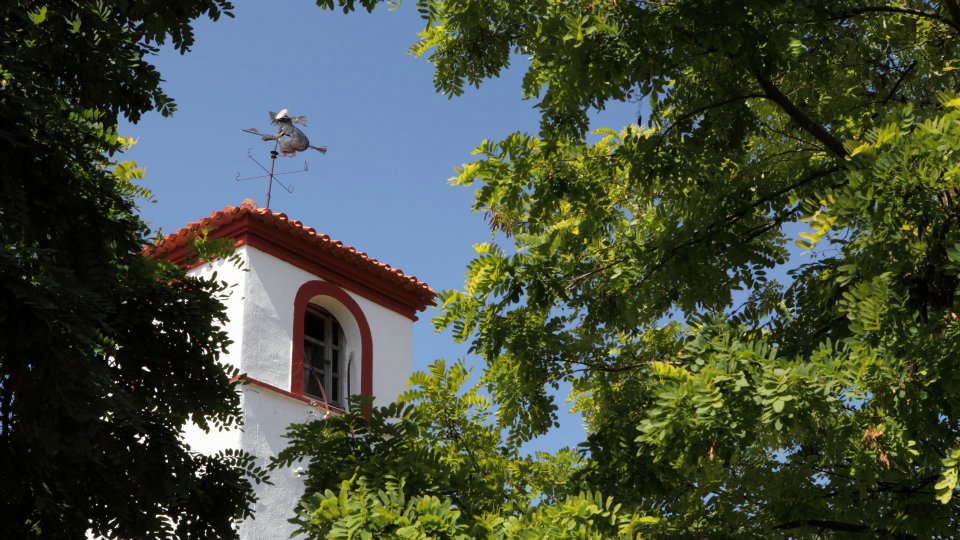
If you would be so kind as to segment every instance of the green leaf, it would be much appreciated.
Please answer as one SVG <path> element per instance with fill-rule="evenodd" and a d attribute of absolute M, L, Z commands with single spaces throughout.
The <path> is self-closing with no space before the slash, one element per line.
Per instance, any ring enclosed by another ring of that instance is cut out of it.
<path fill-rule="evenodd" d="M 778 413 L 782 412 L 785 406 L 785 401 L 781 398 L 777 398 L 779 399 L 774 400 L 772 404 L 772 408 L 774 412 Z"/>
<path fill-rule="evenodd" d="M 39 25 L 46 20 L 47 12 L 47 6 L 41 6 L 39 10 L 29 13 L 30 18 L 35 25 Z"/>

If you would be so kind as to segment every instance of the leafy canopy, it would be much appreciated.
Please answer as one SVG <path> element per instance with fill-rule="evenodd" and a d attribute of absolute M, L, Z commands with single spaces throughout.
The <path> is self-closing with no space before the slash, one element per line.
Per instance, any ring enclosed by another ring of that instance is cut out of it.
<path fill-rule="evenodd" d="M 216 19 L 233 8 L 224 0 L 111 2 L 15 1 L 0 13 L 0 280 L 0 510 L 5 538 L 87 538 L 89 534 L 111 538 L 233 538 L 233 522 L 249 515 L 253 499 L 250 481 L 261 475 L 249 456 L 234 452 L 209 457 L 188 450 L 178 436 L 188 420 L 210 430 L 237 426 L 240 406 L 233 384 L 217 358 L 229 341 L 222 329 L 226 316 L 218 297 L 226 292 L 217 281 L 192 279 L 173 266 L 142 256 L 148 230 L 136 213 L 135 201 L 150 194 L 133 183 L 144 174 L 135 164 L 116 159 L 128 143 L 115 133 L 119 114 L 135 121 L 147 111 L 174 112 L 174 104 L 159 87 L 160 75 L 146 59 L 168 40 L 183 53 L 193 44 L 192 21 L 203 15 Z"/>
<path fill-rule="evenodd" d="M 416 385 L 392 405 L 372 408 L 369 399 L 355 399 L 348 413 L 292 427 L 287 434 L 293 441 L 275 460 L 272 467 L 288 466 L 307 458 L 306 491 L 293 521 L 307 538 L 358 538 L 415 539 L 601 538 L 620 535 L 631 539 L 633 530 L 657 521 L 652 518 L 636 519 L 600 493 L 567 493 L 582 462 L 575 452 L 565 450 L 555 455 L 521 456 L 519 449 L 490 425 L 491 401 L 480 393 L 479 385 L 463 388 L 470 374 L 461 362 L 449 366 L 437 360 L 426 373 L 415 373 L 411 380 Z"/>
<path fill-rule="evenodd" d="M 499 74 L 522 55 L 523 92 L 541 111 L 540 132 L 480 143 L 476 161 L 463 166 L 452 182 L 476 189 L 475 209 L 491 223 L 492 241 L 478 246 L 463 290 L 444 292 L 439 327 L 451 329 L 487 361 L 483 380 L 496 405 L 496 421 L 515 444 L 547 431 L 557 419 L 550 388 L 568 382 L 588 425 L 582 464 L 569 486 L 613 494 L 628 514 L 661 518 L 646 531 L 650 536 L 759 538 L 952 537 L 958 527 L 957 483 L 960 460 L 960 298 L 959 100 L 960 2 L 948 1 L 600 1 L 418 0 L 425 27 L 411 50 L 434 63 L 436 91 L 452 96 Z M 635 101 L 644 115 L 588 140 L 589 113 L 615 101 Z M 338 0 L 344 11 L 377 3 Z M 413 488 L 396 480 L 386 491 Z M 502 515 L 525 515 L 502 506 Z M 558 511 L 551 502 L 536 511 Z"/>

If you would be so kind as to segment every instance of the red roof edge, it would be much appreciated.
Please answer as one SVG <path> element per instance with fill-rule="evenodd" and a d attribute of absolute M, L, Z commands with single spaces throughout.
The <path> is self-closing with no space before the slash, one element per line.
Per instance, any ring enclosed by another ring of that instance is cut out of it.
<path fill-rule="evenodd" d="M 237 207 L 226 207 L 188 225 L 145 248 L 144 255 L 170 261 L 188 267 L 189 244 L 204 230 L 210 238 L 234 238 L 237 246 L 249 245 L 354 292 L 414 319 L 416 313 L 435 303 L 436 292 L 425 283 L 356 249 L 289 218 L 285 214 L 258 207 L 248 198 Z"/>

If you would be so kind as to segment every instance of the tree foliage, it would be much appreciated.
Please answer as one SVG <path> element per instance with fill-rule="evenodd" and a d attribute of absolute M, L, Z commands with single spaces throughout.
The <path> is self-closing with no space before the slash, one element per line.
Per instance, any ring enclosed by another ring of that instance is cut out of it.
<path fill-rule="evenodd" d="M 523 92 L 541 111 L 540 132 L 483 142 L 453 181 L 476 189 L 475 210 L 488 218 L 494 238 L 478 247 L 463 290 L 444 292 L 439 327 L 451 329 L 487 361 L 483 381 L 497 405 L 496 422 L 517 442 L 549 430 L 557 416 L 550 389 L 569 382 L 589 430 L 575 486 L 614 495 L 632 515 L 659 517 L 653 536 L 765 538 L 952 537 L 959 526 L 956 492 L 960 456 L 960 364 L 956 363 L 960 332 L 960 255 L 958 178 L 960 6 L 956 1 L 600 1 L 418 0 L 425 27 L 412 51 L 434 63 L 436 90 L 452 97 L 517 63 L 524 69 Z M 590 113 L 616 101 L 635 101 L 645 117 L 588 135 Z M 355 1 L 338 1 L 347 12 Z"/>
<path fill-rule="evenodd" d="M 148 111 L 173 112 L 174 104 L 159 87 L 160 75 L 146 59 L 168 40 L 183 53 L 193 44 L 191 22 L 202 15 L 216 19 L 233 7 L 223 0 L 96 3 L 67 1 L 9 3 L 0 16 L 0 261 L 0 513 L 5 538 L 86 538 L 89 533 L 109 538 L 234 538 L 233 522 L 248 515 L 253 498 L 248 477 L 259 477 L 250 457 L 236 452 L 207 457 L 186 449 L 178 434 L 188 420 L 210 430 L 238 425 L 239 404 L 235 389 L 217 358 L 229 340 L 220 327 L 226 316 L 218 298 L 224 291 L 220 283 L 186 277 L 181 270 L 142 255 L 148 229 L 136 214 L 135 201 L 150 194 L 133 183 L 144 174 L 135 164 L 117 159 L 127 142 L 115 132 L 119 114 L 134 121 Z"/>
<path fill-rule="evenodd" d="M 620 505 L 598 493 L 569 493 L 582 463 L 575 451 L 523 456 L 510 438 L 503 437 L 492 425 L 492 402 L 480 393 L 480 385 L 464 388 L 470 373 L 461 362 L 448 367 L 443 361 L 437 361 L 424 373 L 417 372 L 410 381 L 416 386 L 391 405 L 372 408 L 369 399 L 357 399 L 348 413 L 291 427 L 288 433 L 293 442 L 274 461 L 273 467 L 288 466 L 307 458 L 306 490 L 294 521 L 299 527 L 298 531 L 311 538 L 345 538 L 439 539 L 578 538 L 633 537 L 629 532 L 658 522 L 655 518 L 640 519 L 620 509 Z"/>

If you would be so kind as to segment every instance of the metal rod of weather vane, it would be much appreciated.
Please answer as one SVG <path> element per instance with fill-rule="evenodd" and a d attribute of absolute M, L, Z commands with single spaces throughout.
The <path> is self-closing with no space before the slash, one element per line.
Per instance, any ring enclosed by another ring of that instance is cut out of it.
<path fill-rule="evenodd" d="M 274 177 L 274 173 L 275 163 L 278 156 L 277 149 L 279 145 L 279 140 L 275 143 L 275 148 L 270 152 L 271 156 L 271 165 L 269 175 L 268 186 L 268 190 L 266 198 L 266 209 L 269 210 L 270 208 L 271 198 L 272 184 Z"/>

